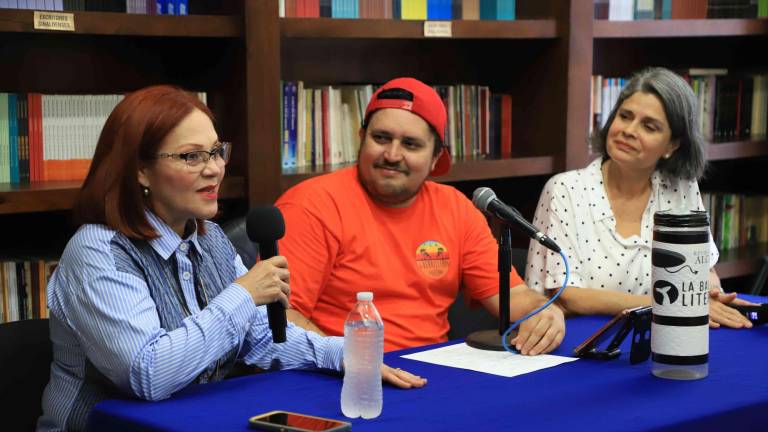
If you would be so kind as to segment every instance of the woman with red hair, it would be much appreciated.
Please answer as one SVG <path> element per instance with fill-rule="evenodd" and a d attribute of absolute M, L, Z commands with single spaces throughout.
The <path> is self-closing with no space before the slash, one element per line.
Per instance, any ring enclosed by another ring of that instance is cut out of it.
<path fill-rule="evenodd" d="M 322 337 L 289 324 L 286 343 L 273 345 L 264 305 L 278 300 L 288 307 L 289 273 L 286 259 L 280 256 L 261 261 L 248 271 L 218 224 L 207 221 L 218 211 L 217 196 L 232 147 L 218 138 L 210 110 L 191 93 L 171 86 L 154 86 L 131 93 L 110 114 L 100 136 L 93 160 L 74 210 L 83 225 L 69 242 L 47 288 L 53 356 L 50 381 L 43 397 L 43 414 L 38 423 L 38 430 L 78 430 L 86 427 L 89 412 L 97 402 L 108 397 L 131 396 L 149 400 L 164 399 L 190 384 L 221 380 L 237 361 L 267 369 L 310 368 L 342 370 L 342 338 Z M 383 375 L 400 387 L 421 387 L 426 381 L 403 371 Z"/>

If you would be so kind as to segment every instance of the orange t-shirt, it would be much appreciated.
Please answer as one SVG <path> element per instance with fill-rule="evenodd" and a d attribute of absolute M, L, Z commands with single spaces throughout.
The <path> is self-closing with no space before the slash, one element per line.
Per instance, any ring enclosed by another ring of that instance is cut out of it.
<path fill-rule="evenodd" d="M 291 274 L 291 305 L 329 335 L 343 335 L 344 321 L 355 303 L 357 291 L 374 292 L 374 302 L 384 322 L 386 351 L 446 341 L 449 327 L 447 312 L 461 286 L 471 299 L 482 300 L 498 293 L 497 244 L 483 216 L 464 195 L 452 187 L 428 181 L 423 185 L 414 202 L 406 208 L 387 208 L 373 202 L 358 180 L 356 166 L 305 181 L 287 191 L 276 203 L 286 220 L 286 235 L 279 243 L 280 254 L 287 257 Z M 510 283 L 512 287 L 523 283 L 513 268 Z"/>

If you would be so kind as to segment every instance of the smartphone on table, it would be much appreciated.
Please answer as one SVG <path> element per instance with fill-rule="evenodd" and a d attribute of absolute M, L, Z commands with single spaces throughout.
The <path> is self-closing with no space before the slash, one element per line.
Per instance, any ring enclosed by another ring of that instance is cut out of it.
<path fill-rule="evenodd" d="M 274 411 L 249 418 L 249 426 L 253 429 L 268 431 L 291 432 L 332 432 L 351 431 L 351 423 L 333 419 L 319 417 L 285 411 Z"/>
<path fill-rule="evenodd" d="M 603 359 L 610 359 L 617 358 L 621 352 L 619 347 L 629 333 L 633 328 L 637 320 L 643 317 L 649 318 L 652 310 L 650 306 L 642 306 L 628 309 L 627 309 L 615 315 L 613 318 L 574 349 L 574 355 L 577 357 L 585 357 Z M 638 360 L 645 355 L 640 346 L 636 349 L 634 345 L 640 345 L 633 339 L 633 349 Z M 598 347 L 610 338 L 613 338 L 605 349 L 601 349 Z"/>

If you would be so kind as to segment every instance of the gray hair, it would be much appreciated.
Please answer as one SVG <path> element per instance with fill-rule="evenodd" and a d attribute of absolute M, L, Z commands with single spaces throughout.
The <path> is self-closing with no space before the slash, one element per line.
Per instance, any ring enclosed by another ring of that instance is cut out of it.
<path fill-rule="evenodd" d="M 699 116 L 697 99 L 690 85 L 678 75 L 664 68 L 654 67 L 645 69 L 633 75 L 629 82 L 622 90 L 604 126 L 590 137 L 593 150 L 607 158 L 606 143 L 608 131 L 616 116 L 619 108 L 627 99 L 637 92 L 652 94 L 658 97 L 664 109 L 671 131 L 671 140 L 679 140 L 679 148 L 667 159 L 660 159 L 657 163 L 656 169 L 672 177 L 694 180 L 700 179 L 704 174 L 707 165 L 706 154 L 706 142 L 703 138 L 699 129 Z"/>

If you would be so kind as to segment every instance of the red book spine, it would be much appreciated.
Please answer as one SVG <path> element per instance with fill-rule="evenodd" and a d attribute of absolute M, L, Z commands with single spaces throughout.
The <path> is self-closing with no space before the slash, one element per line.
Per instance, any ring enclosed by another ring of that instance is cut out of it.
<path fill-rule="evenodd" d="M 501 159 L 511 158 L 512 134 L 512 99 L 510 94 L 503 94 L 501 97 Z"/>

